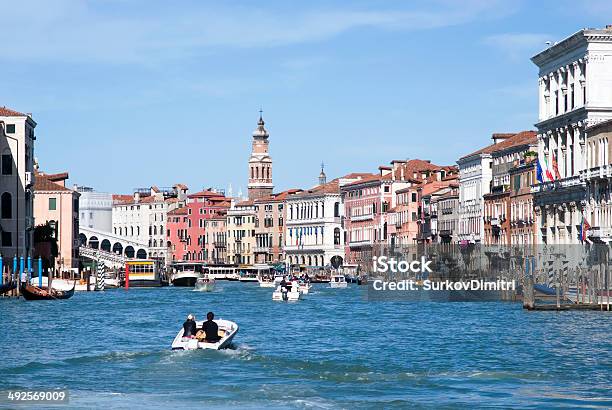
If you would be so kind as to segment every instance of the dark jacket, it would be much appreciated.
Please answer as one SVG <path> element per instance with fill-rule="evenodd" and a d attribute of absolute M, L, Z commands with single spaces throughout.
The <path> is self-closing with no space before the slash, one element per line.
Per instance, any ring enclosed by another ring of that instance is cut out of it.
<path fill-rule="evenodd" d="M 195 336 L 196 332 L 196 322 L 193 320 L 188 319 L 184 322 L 183 327 L 184 330 L 183 337 L 186 337 Z"/>

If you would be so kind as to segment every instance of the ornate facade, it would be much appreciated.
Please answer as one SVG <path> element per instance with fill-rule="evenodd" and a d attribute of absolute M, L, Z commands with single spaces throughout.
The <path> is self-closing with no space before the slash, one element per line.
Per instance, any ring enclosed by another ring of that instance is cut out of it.
<path fill-rule="evenodd" d="M 533 188 L 534 202 L 538 226 L 538 242 L 548 244 L 576 244 L 581 242 L 580 228 L 586 211 L 586 177 L 581 179 L 580 175 L 586 171 L 590 163 L 587 133 L 588 127 L 612 118 L 612 28 L 601 30 L 584 29 L 543 51 L 531 59 L 539 67 L 539 121 L 536 125 L 538 130 L 538 156 L 553 172 L 554 180 L 541 183 Z"/>

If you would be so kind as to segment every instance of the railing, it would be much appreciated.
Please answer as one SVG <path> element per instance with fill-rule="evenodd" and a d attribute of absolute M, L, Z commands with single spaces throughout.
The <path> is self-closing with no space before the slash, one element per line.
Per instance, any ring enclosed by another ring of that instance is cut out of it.
<path fill-rule="evenodd" d="M 254 249 L 254 253 L 270 253 L 271 247 L 269 246 L 255 246 Z"/>
<path fill-rule="evenodd" d="M 99 261 L 104 261 L 108 267 L 120 267 L 125 266 L 125 263 L 128 258 L 120 254 L 115 253 L 106 251 L 99 249 L 90 248 L 85 246 L 80 246 L 79 251 L 80 255 Z"/>
<path fill-rule="evenodd" d="M 536 193 L 550 191 L 555 190 L 561 188 L 567 188 L 584 184 L 579 175 L 570 177 L 554 181 L 545 182 L 537 185 L 532 185 L 531 190 L 532 193 Z"/>
<path fill-rule="evenodd" d="M 375 214 L 371 213 L 369 214 L 365 214 L 356 216 L 352 216 L 351 219 L 352 222 L 362 221 L 369 220 L 373 219 L 374 215 Z"/>
<path fill-rule="evenodd" d="M 373 243 L 372 240 L 361 240 L 359 241 L 352 241 L 349 243 L 349 247 L 357 247 L 368 246 L 372 246 Z"/>

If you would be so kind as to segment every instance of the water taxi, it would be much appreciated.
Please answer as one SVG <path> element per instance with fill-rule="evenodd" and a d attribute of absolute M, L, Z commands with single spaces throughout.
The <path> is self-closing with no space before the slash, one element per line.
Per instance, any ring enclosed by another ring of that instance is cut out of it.
<path fill-rule="evenodd" d="M 173 286 L 180 287 L 193 287 L 202 274 L 202 268 L 203 264 L 199 263 L 187 262 L 177 262 L 172 265 L 171 268 L 173 271 L 170 280 Z"/>

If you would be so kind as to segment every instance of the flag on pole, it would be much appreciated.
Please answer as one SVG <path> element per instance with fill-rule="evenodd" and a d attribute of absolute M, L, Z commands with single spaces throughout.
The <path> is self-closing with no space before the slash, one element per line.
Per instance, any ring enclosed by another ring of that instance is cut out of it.
<path fill-rule="evenodd" d="M 537 159 L 536 162 L 536 177 L 539 183 L 543 183 L 544 182 L 544 178 L 541 164 L 539 159 Z"/>
<path fill-rule="evenodd" d="M 554 151 L 552 153 L 552 166 L 554 173 L 555 178 L 557 179 L 561 179 L 558 167 L 558 165 L 556 157 Z"/>
<path fill-rule="evenodd" d="M 581 227 L 581 241 L 584 242 L 588 240 L 587 236 L 587 232 L 591 227 L 587 220 L 586 219 L 583 212 L 582 216 Z"/>
<path fill-rule="evenodd" d="M 553 175 L 550 170 L 548 164 L 546 160 L 546 156 L 544 154 L 543 158 L 545 174 L 549 182 L 550 181 L 554 181 L 554 179 Z"/>

